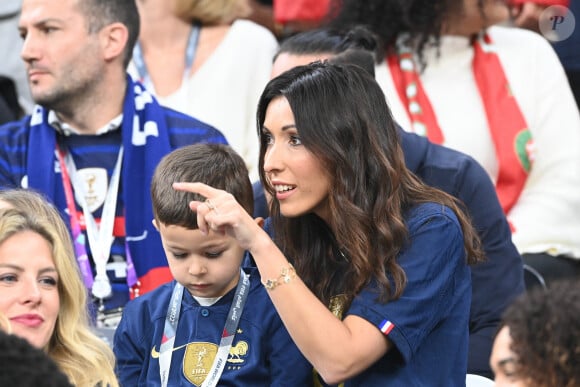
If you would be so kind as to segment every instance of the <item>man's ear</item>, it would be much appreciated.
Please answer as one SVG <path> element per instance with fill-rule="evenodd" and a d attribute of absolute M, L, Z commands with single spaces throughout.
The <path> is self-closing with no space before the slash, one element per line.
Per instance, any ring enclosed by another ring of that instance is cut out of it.
<path fill-rule="evenodd" d="M 120 56 L 122 57 L 127 44 L 129 32 L 126 26 L 120 22 L 116 22 L 106 26 L 99 32 L 101 45 L 103 52 L 103 56 L 106 61 L 110 61 Z"/>
<path fill-rule="evenodd" d="M 255 220 L 254 221 L 262 228 L 264 227 L 264 223 L 265 221 L 263 217 L 258 217 L 253 219 Z"/>
<path fill-rule="evenodd" d="M 152 219 L 152 224 L 157 231 L 159 231 L 159 229 L 156 219 Z"/>

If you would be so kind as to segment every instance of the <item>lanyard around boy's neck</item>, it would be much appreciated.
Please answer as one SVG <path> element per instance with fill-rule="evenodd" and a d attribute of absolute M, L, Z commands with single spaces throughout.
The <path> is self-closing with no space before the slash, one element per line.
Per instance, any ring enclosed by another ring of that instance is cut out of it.
<path fill-rule="evenodd" d="M 229 353 L 249 291 L 249 276 L 240 268 L 240 276 L 223 331 L 218 350 L 213 362 L 212 366 L 201 387 L 212 387 L 216 386 L 220 378 L 226 363 Z M 166 317 L 160 350 L 159 358 L 161 385 L 164 387 L 168 386 L 169 373 L 177 328 L 180 314 L 181 304 L 184 287 L 177 282 L 172 293 Z"/>
<path fill-rule="evenodd" d="M 199 23 L 195 22 L 192 26 L 185 53 L 185 66 L 182 80 L 182 84 L 185 83 L 188 77 L 195 58 L 201 27 Z M 154 86 L 146 66 L 141 47 L 139 42 L 137 42 L 134 48 L 132 58 L 138 73 L 139 79 L 146 87 L 149 90 L 156 95 Z"/>

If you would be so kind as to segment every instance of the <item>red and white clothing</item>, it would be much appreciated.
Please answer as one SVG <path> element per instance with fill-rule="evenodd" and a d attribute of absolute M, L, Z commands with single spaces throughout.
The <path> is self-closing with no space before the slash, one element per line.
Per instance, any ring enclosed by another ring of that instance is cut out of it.
<path fill-rule="evenodd" d="M 510 0 L 509 3 L 516 5 L 527 3 L 535 3 L 539 5 L 544 5 L 548 6 L 557 5 L 564 6 L 568 6 L 570 1 L 568 0 Z"/>
<path fill-rule="evenodd" d="M 521 253 L 547 252 L 554 255 L 564 254 L 580 259 L 580 139 L 580 116 L 561 65 L 551 46 L 542 36 L 526 30 L 495 26 L 487 31 L 533 139 L 533 163 L 522 191 L 517 201 L 507 214 L 514 229 L 513 240 Z M 444 145 L 471 155 L 486 169 L 493 181 L 497 181 L 499 165 L 480 92 L 474 77 L 472 66 L 474 50 L 468 38 L 456 36 L 443 36 L 438 57 L 436 48 L 427 48 L 423 54 L 428 66 L 420 76 L 422 86 L 429 100 L 444 138 Z M 376 78 L 384 91 L 395 118 L 405 130 L 413 131 L 409 115 L 396 90 L 387 62 L 383 61 L 376 69 Z"/>

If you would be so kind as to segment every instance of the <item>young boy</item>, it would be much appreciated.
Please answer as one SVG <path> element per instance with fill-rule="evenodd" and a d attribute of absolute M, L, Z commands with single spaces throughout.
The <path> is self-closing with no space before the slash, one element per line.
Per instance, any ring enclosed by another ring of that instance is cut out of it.
<path fill-rule="evenodd" d="M 178 149 L 165 156 L 155 170 L 151 190 L 155 226 L 160 234 L 170 270 L 175 280 L 129 302 L 115 334 L 114 349 L 117 361 L 117 374 L 122 385 L 203 386 L 221 385 L 250 386 L 307 386 L 312 384 L 312 368 L 294 344 L 282 323 L 262 284 L 257 269 L 240 269 L 245 253 L 232 237 L 214 231 L 204 236 L 198 228 L 196 214 L 188 206 L 189 201 L 202 199 L 198 195 L 174 190 L 171 184 L 182 181 L 201 182 L 229 191 L 250 215 L 253 210 L 253 191 L 243 159 L 228 146 L 213 144 L 196 144 Z"/>

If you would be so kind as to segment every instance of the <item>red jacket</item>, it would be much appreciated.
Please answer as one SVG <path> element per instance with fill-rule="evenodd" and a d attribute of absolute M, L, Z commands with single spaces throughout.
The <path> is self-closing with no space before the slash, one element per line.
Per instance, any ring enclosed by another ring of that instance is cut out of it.
<path fill-rule="evenodd" d="M 569 4 L 569 0 L 510 0 L 510 3 L 514 5 L 518 5 L 526 3 L 531 2 L 544 5 L 557 5 L 566 6 L 566 8 Z"/>
<path fill-rule="evenodd" d="M 274 18 L 277 23 L 284 24 L 297 21 L 311 21 L 318 22 L 326 16 L 329 6 L 331 0 L 274 0 L 273 3 Z"/>

